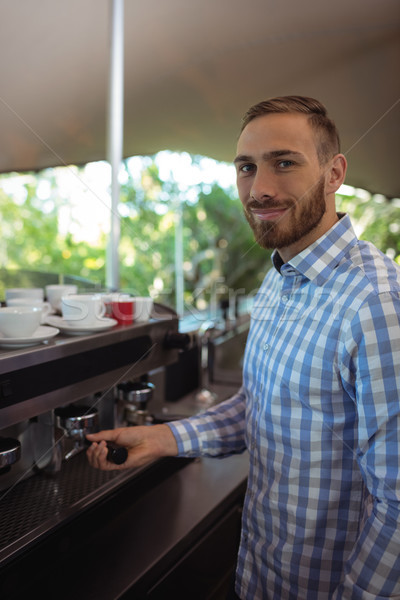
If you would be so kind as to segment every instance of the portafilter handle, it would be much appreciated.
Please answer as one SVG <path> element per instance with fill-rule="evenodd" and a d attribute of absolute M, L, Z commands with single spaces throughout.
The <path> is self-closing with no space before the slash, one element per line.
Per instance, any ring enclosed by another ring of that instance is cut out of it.
<path fill-rule="evenodd" d="M 115 464 L 119 465 L 123 464 L 126 460 L 128 456 L 128 452 L 126 448 L 112 443 L 113 442 L 107 442 L 108 453 L 107 456 L 107 460 Z"/>
<path fill-rule="evenodd" d="M 107 460 L 117 465 L 123 464 L 126 460 L 128 456 L 128 452 L 126 448 L 122 446 L 117 445 L 112 442 L 106 442 L 107 447 L 108 451 L 107 456 Z M 86 439 L 85 443 L 88 447 L 92 442 Z"/>
<path fill-rule="evenodd" d="M 66 460 L 74 455 L 81 450 L 83 445 L 91 443 L 86 438 L 86 433 L 95 433 L 98 429 L 98 414 L 96 409 L 84 406 L 77 406 L 69 405 L 67 407 L 56 409 L 56 414 L 67 436 L 74 440 L 76 445 L 65 457 Z M 117 465 L 122 464 L 126 460 L 128 453 L 126 448 L 107 442 L 108 452 L 107 459 Z"/>

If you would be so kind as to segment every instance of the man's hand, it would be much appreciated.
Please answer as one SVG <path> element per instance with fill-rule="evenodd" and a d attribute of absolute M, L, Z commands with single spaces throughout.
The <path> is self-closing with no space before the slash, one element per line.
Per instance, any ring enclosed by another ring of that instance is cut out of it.
<path fill-rule="evenodd" d="M 156 459 L 168 456 L 176 456 L 178 452 L 178 448 L 174 437 L 170 429 L 167 425 L 162 424 L 151 426 L 135 426 L 110 430 L 104 430 L 94 434 L 87 434 L 88 441 L 92 443 L 87 452 L 88 462 L 94 467 L 103 470 L 122 470 L 142 466 Z M 128 456 L 126 461 L 122 465 L 117 465 L 107 460 L 107 442 L 112 442 L 117 445 L 125 447 L 128 451 Z"/>

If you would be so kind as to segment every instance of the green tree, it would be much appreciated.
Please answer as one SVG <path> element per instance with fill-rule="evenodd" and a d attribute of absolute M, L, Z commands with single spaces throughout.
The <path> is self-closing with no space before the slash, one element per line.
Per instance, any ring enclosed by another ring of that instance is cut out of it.
<path fill-rule="evenodd" d="M 380 195 L 371 195 L 364 193 L 359 197 L 355 195 L 351 196 L 344 196 L 338 195 L 338 206 L 339 210 L 349 213 L 355 226 L 357 233 L 360 238 L 371 242 L 383 252 L 386 253 L 400 265 L 400 199 L 388 199 Z"/>
<path fill-rule="evenodd" d="M 17 199 L 5 192 L 0 185 L 0 208 L 2 216 L 0 227 L 0 266 L 9 271 L 16 269 L 27 269 L 64 275 L 71 275 L 104 282 L 105 266 L 105 236 L 95 245 L 75 241 L 71 233 L 60 234 L 59 221 L 59 211 L 69 202 L 60 196 L 53 168 L 36 173 L 20 174 L 21 182 Z M 44 202 L 38 195 L 38 188 L 46 182 L 50 190 L 48 199 Z M 2 181 L 16 177 L 16 174 L 2 175 Z"/>
<path fill-rule="evenodd" d="M 120 246 L 119 250 L 120 260 L 120 274 L 121 288 L 140 295 L 157 294 L 157 280 L 162 280 L 164 289 L 169 290 L 169 300 L 173 300 L 174 252 L 174 219 L 171 207 L 171 198 L 174 188 L 173 184 L 164 187 L 159 177 L 157 167 L 153 160 L 149 165 L 144 167 L 141 174 L 140 186 L 136 185 L 128 168 L 126 166 L 127 180 L 121 187 L 121 204 L 122 208 Z"/>
<path fill-rule="evenodd" d="M 173 306 L 175 302 L 175 272 L 174 267 L 175 225 L 178 212 L 182 210 L 183 230 L 183 244 L 185 283 L 185 301 L 187 305 L 197 305 L 202 308 L 206 307 L 218 287 L 219 295 L 236 293 L 244 295 L 258 286 L 265 272 L 268 254 L 254 243 L 253 235 L 243 215 L 240 202 L 234 190 L 225 190 L 215 182 L 212 186 L 199 184 L 195 188 L 195 194 L 184 194 L 174 181 L 161 181 L 157 166 L 153 160 L 142 170 L 140 188 L 135 185 L 127 167 L 127 181 L 122 187 L 121 197 L 124 215 L 121 227 L 121 243 L 120 247 L 122 287 L 140 293 L 151 293 L 156 297 L 158 288 L 162 299 Z"/>
<path fill-rule="evenodd" d="M 224 287 L 227 295 L 242 296 L 251 292 L 259 285 L 269 265 L 268 258 L 270 254 L 255 244 L 253 234 L 244 217 L 240 202 L 234 190 L 224 190 L 215 182 L 210 189 L 201 187 L 196 205 L 185 207 L 184 218 L 187 238 L 185 260 L 190 260 L 191 269 L 187 272 L 188 291 L 199 295 L 198 290 L 204 289 L 204 297 L 208 298 L 218 285 L 222 296 Z"/>

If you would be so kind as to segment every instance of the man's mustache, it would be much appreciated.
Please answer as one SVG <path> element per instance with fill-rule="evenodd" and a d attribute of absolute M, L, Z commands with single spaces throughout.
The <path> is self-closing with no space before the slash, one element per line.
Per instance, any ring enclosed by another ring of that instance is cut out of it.
<path fill-rule="evenodd" d="M 294 204 L 293 202 L 289 202 L 287 201 L 283 202 L 266 200 L 267 201 L 260 202 L 254 199 L 249 201 L 246 205 L 246 210 L 250 210 L 254 209 L 258 210 L 281 209 L 288 209 L 293 208 Z"/>

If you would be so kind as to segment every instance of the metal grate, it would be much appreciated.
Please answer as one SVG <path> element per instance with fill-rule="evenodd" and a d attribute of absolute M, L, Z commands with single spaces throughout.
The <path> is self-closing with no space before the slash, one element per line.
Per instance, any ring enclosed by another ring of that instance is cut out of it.
<path fill-rule="evenodd" d="M 61 471 L 57 474 L 52 476 L 40 473 L 18 484 L 12 489 L 0 492 L 0 557 L 3 550 L 29 534 L 37 537 L 53 527 L 55 523 L 59 523 L 75 511 L 79 511 L 91 495 L 101 490 L 108 491 L 108 484 L 117 479 L 126 478 L 126 473 L 102 471 L 92 468 L 88 463 L 84 452 L 63 463 Z"/>

